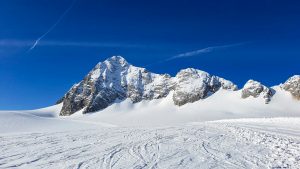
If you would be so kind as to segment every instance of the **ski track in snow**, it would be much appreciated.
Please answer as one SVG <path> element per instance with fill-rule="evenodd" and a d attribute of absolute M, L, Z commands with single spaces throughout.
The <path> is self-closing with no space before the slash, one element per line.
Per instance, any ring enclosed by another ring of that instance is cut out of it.
<path fill-rule="evenodd" d="M 160 168 L 164 169 L 169 168 L 269 168 L 300 168 L 300 134 L 289 135 L 288 129 L 276 131 L 276 126 L 272 133 L 268 127 L 265 131 L 263 126 L 251 125 L 243 123 L 225 122 L 206 122 L 195 124 L 179 125 L 171 127 L 148 128 L 144 127 L 121 127 L 78 130 L 57 132 L 28 133 L 8 135 L 0 135 L 0 168 L 70 168 L 74 169 L 85 168 L 99 168 L 103 169 L 124 168 L 131 168 L 138 169 L 147 168 L 151 169 Z"/>

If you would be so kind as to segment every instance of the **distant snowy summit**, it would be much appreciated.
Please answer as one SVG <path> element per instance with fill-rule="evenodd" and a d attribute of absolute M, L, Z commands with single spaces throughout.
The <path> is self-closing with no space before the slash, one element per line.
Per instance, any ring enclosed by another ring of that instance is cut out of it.
<path fill-rule="evenodd" d="M 295 75 L 291 77 L 285 82 L 285 83 L 281 85 L 281 89 L 282 88 L 285 90 L 290 92 L 294 98 L 298 99 L 299 101 L 300 99 L 300 75 Z"/>
<path fill-rule="evenodd" d="M 144 68 L 136 67 L 130 64 L 121 56 L 114 56 L 104 61 L 99 63 L 86 75 L 82 81 L 72 87 L 57 103 L 64 103 L 59 115 L 66 116 L 81 110 L 85 113 L 95 112 L 106 108 L 115 102 L 130 99 L 134 104 L 143 100 L 150 100 L 164 98 L 171 94 L 175 105 L 180 106 L 198 101 L 198 100 L 207 98 L 216 92 L 221 89 L 230 91 L 234 91 L 238 90 L 237 85 L 227 80 L 217 76 L 215 76 L 203 71 L 191 68 L 184 69 L 178 72 L 176 76 L 172 77 L 167 74 L 157 74 L 149 72 Z M 241 96 L 244 99 L 250 97 L 263 97 L 266 103 L 271 102 L 272 96 L 276 94 L 272 89 L 265 86 L 258 82 L 251 80 L 249 80 L 242 89 Z M 300 76 L 296 75 L 288 79 L 285 83 L 280 85 L 282 89 L 290 92 L 295 98 L 300 99 Z"/>
<path fill-rule="evenodd" d="M 270 102 L 271 98 L 275 92 L 271 89 L 263 85 L 259 82 L 253 80 L 249 80 L 244 86 L 242 90 L 242 93 L 241 97 L 243 98 L 247 98 L 251 96 L 255 98 L 262 96 L 264 99 L 266 104 L 268 104 Z"/>

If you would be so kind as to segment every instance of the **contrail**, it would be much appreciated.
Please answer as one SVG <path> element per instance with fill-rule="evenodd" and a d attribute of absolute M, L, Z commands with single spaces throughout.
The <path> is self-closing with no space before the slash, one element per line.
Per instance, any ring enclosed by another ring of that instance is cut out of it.
<path fill-rule="evenodd" d="M 47 31 L 38 38 L 30 48 L 28 51 L 29 52 L 35 48 L 38 44 L 41 39 L 43 38 L 49 33 L 58 25 L 68 12 L 72 9 L 74 5 L 77 0 L 73 0 L 71 4 L 58 19 Z"/>
<path fill-rule="evenodd" d="M 130 44 L 126 42 L 109 42 L 81 41 L 71 41 L 47 40 L 42 40 L 44 41 L 40 41 L 38 45 L 41 46 L 54 46 L 73 47 L 91 47 L 114 48 L 116 47 L 121 48 L 147 48 L 152 47 L 148 45 L 138 44 Z M 30 48 L 34 45 L 32 45 L 32 40 L 9 39 L 0 39 L 0 47 L 26 47 Z"/>
<path fill-rule="evenodd" d="M 200 49 L 193 51 L 182 53 L 171 57 L 165 60 L 166 61 L 168 61 L 180 58 L 189 57 L 203 54 L 212 52 L 217 50 L 229 48 L 239 46 L 245 44 L 245 42 L 243 43 L 238 43 L 226 45 L 218 46 L 212 46 Z"/>
<path fill-rule="evenodd" d="M 146 65 L 146 67 L 151 65 L 163 63 L 169 61 L 176 59 L 188 57 L 204 54 L 216 51 L 217 50 L 219 50 L 234 47 L 242 45 L 249 42 L 241 42 L 243 43 L 238 43 L 225 45 L 217 46 L 212 46 L 196 50 L 179 54 L 168 58 L 164 60 L 158 61 L 158 62 Z"/>

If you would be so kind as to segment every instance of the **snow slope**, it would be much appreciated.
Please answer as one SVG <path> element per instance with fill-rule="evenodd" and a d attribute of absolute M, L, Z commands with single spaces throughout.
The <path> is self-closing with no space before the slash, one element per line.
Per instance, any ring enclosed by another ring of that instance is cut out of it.
<path fill-rule="evenodd" d="M 260 95 L 256 98 L 251 96 L 244 99 L 240 98 L 242 90 L 234 91 L 220 89 L 215 93 L 205 99 L 179 106 L 174 105 L 172 92 L 165 98 L 150 100 L 144 100 L 138 103 L 134 103 L 129 99 L 122 101 L 118 100 L 113 104 L 105 109 L 94 113 L 83 114 L 83 109 L 70 116 L 63 117 L 59 115 L 62 105 L 60 104 L 42 109 L 21 111 L 0 111 L 0 124 L 7 124 L 5 126 L 16 124 L 22 130 L 27 127 L 21 127 L 23 123 L 39 123 L 44 124 L 43 120 L 47 121 L 60 120 L 65 120 L 75 122 L 94 123 L 102 125 L 127 126 L 153 126 L 174 125 L 183 123 L 226 119 L 245 118 L 274 117 L 300 117 L 300 101 L 292 97 L 292 96 L 288 91 L 282 90 L 278 85 L 272 88 L 276 93 L 269 104 L 265 104 L 265 99 L 263 95 Z M 30 122 L 33 119 L 39 122 Z M 2 127 L 2 130 L 9 130 L 5 128 Z M 42 119 L 40 121 L 35 119 Z M 16 122 L 13 120 L 18 119 Z"/>
<path fill-rule="evenodd" d="M 95 124 L 87 122 L 80 122 L 67 119 L 62 119 L 56 118 L 61 108 L 61 105 L 57 105 L 46 108 L 36 110 L 24 111 L 0 111 L 0 133 L 4 134 L 5 133 L 7 134 L 20 133 L 45 132 L 64 131 L 87 129 L 103 127 L 113 127 L 113 125 L 106 124 L 99 122 Z"/>
<path fill-rule="evenodd" d="M 28 168 L 32 169 L 51 168 L 99 168 L 103 169 L 108 168 L 165 168 L 238 168 L 299 168 L 300 164 L 300 118 L 277 118 L 275 119 L 257 119 L 231 120 L 200 123 L 190 123 L 186 125 L 180 125 L 165 127 L 124 127 L 89 129 L 66 131 L 60 131 L 45 133 L 44 132 L 9 135 L 0 134 L 0 168 Z"/>
<path fill-rule="evenodd" d="M 101 111 L 90 114 L 82 114 L 82 110 L 68 117 L 58 117 L 62 104 L 37 110 L 25 111 L 0 111 L 0 168 L 22 168 L 26 169 L 57 168 L 160 168 L 237 168 L 300 168 L 300 108 L 299 101 L 292 98 L 291 94 L 274 86 L 276 93 L 269 104 L 265 104 L 263 95 L 257 98 L 249 97 L 245 99 L 240 98 L 241 91 L 220 90 L 206 99 L 184 105 L 180 107 L 174 105 L 171 94 L 166 98 L 149 101 L 144 101 L 134 104 L 129 100 L 118 102 Z M 248 118 L 251 117 L 280 117 L 282 118 Z M 228 118 L 244 118 L 242 119 L 232 119 Z"/>
<path fill-rule="evenodd" d="M 9 112 L 14 113 L 18 113 L 22 112 L 24 113 L 33 115 L 43 117 L 58 117 L 61 109 L 62 108 L 62 104 L 58 104 L 56 105 L 55 105 L 48 107 L 43 108 L 34 110 L 28 110 L 16 111 L 12 110 L 10 111 L 0 111 L 0 113 L 7 113 Z"/>
<path fill-rule="evenodd" d="M 135 125 L 139 125 L 143 126 L 148 125 L 170 125 L 184 123 L 194 121 L 203 121 L 238 118 L 271 117 L 300 117 L 300 104 L 299 100 L 294 99 L 289 92 L 283 90 L 279 87 L 275 86 L 273 88 L 276 93 L 269 104 L 265 104 L 265 99 L 262 95 L 257 98 L 251 97 L 244 99 L 241 98 L 241 90 L 237 91 L 220 90 L 206 99 L 184 105 L 179 107 L 174 105 L 171 92 L 166 98 L 148 101 L 146 100 L 134 104 L 128 99 L 122 102 L 117 102 L 105 109 L 96 113 L 84 114 L 80 111 L 66 118 L 70 118 L 76 120 L 84 121 L 103 122 L 121 126 Z"/>

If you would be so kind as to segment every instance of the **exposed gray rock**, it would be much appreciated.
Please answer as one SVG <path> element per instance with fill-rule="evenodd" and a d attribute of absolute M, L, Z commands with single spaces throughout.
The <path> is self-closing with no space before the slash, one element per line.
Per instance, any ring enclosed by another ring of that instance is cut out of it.
<path fill-rule="evenodd" d="M 294 98 L 298 99 L 299 101 L 300 99 L 300 75 L 295 75 L 291 77 L 285 82 L 285 83 L 281 85 L 281 88 L 285 90 L 290 92 Z"/>
<path fill-rule="evenodd" d="M 167 96 L 171 88 L 169 81 L 172 76 L 165 74 L 161 75 L 148 72 L 146 69 L 133 66 L 127 63 L 125 59 L 119 56 L 114 56 L 102 62 L 100 62 L 82 81 L 71 88 L 64 97 L 63 106 L 60 115 L 69 115 L 84 108 L 84 113 L 97 111 L 107 107 L 118 99 L 122 100 L 129 97 L 134 103 L 141 101 L 143 99 L 156 99 Z"/>
<path fill-rule="evenodd" d="M 94 112 L 105 108 L 112 104 L 117 100 L 131 99 L 134 104 L 143 100 L 149 100 L 162 98 L 167 96 L 172 91 L 174 91 L 173 100 L 176 105 L 182 105 L 186 103 L 190 103 L 206 97 L 210 94 L 215 92 L 221 88 L 228 90 L 236 90 L 238 87 L 231 82 L 216 76 L 212 76 L 205 72 L 194 69 L 187 69 L 180 71 L 174 78 L 167 74 L 157 74 L 149 72 L 144 68 L 141 68 L 130 65 L 125 59 L 120 56 L 114 56 L 102 62 L 98 63 L 94 69 L 79 83 L 73 86 L 65 95 L 63 99 L 63 106 L 60 115 L 70 115 L 82 109 L 84 113 Z"/>
<path fill-rule="evenodd" d="M 215 93 L 217 91 L 221 88 L 228 90 L 236 90 L 237 88 L 238 87 L 231 82 L 216 76 L 212 76 L 206 72 L 190 68 L 182 70 L 176 75 L 175 79 L 175 88 L 173 96 L 173 100 L 175 104 L 180 106 L 185 104 L 187 103 L 191 103 L 197 101 L 206 97 L 211 93 Z"/>
<path fill-rule="evenodd" d="M 271 91 L 273 90 L 263 85 L 259 82 L 253 80 L 249 80 L 244 86 L 242 90 L 242 94 L 241 97 L 243 98 L 247 98 L 251 96 L 255 98 L 261 96 L 265 99 L 265 103 L 267 104 L 271 101 L 271 97 L 272 97 L 274 93 Z"/>

